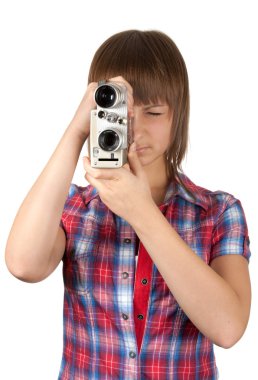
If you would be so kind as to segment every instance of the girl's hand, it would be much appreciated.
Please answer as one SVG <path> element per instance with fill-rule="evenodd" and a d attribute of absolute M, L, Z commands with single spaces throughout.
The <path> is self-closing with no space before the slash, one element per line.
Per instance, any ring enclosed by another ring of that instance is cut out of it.
<path fill-rule="evenodd" d="M 122 168 L 114 169 L 98 169 L 92 168 L 88 157 L 83 157 L 84 167 L 86 171 L 85 177 L 88 182 L 98 190 L 101 199 L 111 211 L 126 220 L 132 225 L 138 213 L 141 213 L 147 207 L 156 206 L 153 200 L 147 177 L 144 171 L 136 151 L 134 150 L 135 144 L 134 142 L 130 147 L 128 155 L 129 165 L 125 164 Z"/>
<path fill-rule="evenodd" d="M 90 120 L 91 110 L 95 109 L 96 107 L 94 96 L 95 91 L 98 85 L 97 82 L 93 82 L 88 85 L 88 86 L 86 91 L 83 97 L 75 114 L 71 123 L 76 130 L 86 139 L 89 135 L 90 131 Z"/>

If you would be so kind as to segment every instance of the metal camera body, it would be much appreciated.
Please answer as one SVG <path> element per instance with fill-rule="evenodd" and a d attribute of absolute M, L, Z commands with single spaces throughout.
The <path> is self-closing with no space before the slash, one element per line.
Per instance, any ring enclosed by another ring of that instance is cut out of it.
<path fill-rule="evenodd" d="M 91 119 L 89 145 L 89 149 L 91 164 L 92 167 L 99 168 L 118 168 L 123 166 L 127 161 L 128 137 L 128 125 L 127 102 L 127 91 L 124 85 L 111 82 L 99 84 L 95 92 L 95 99 L 97 106 L 97 108 L 91 111 Z"/>

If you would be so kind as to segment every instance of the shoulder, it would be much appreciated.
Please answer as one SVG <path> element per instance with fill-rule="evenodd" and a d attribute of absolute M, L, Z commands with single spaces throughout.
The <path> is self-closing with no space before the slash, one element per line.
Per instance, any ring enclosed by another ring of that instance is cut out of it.
<path fill-rule="evenodd" d="M 85 186 L 85 187 L 72 183 L 70 186 L 67 198 L 67 201 L 72 201 L 82 199 L 80 200 L 88 201 L 97 195 L 96 189 L 91 185 Z"/>
<path fill-rule="evenodd" d="M 247 235 L 247 225 L 244 210 L 242 206 L 241 201 L 232 194 L 223 190 L 211 190 L 203 186 L 197 185 L 184 174 L 180 174 L 180 178 L 184 184 L 185 188 L 189 190 L 188 192 L 179 185 L 177 191 L 178 195 L 184 198 L 183 204 L 185 209 L 185 214 L 194 214 L 196 219 L 200 218 L 213 225 L 213 228 L 222 227 L 224 231 L 232 229 L 242 231 Z"/>
<path fill-rule="evenodd" d="M 241 201 L 232 194 L 224 190 L 212 190 L 202 186 L 197 185 L 184 174 L 180 173 L 180 178 L 184 184 L 186 188 L 190 191 L 190 194 L 185 195 L 188 201 L 203 207 L 206 211 L 210 213 L 219 215 L 229 208 L 236 204 L 236 208 L 237 207 L 241 206 Z M 184 194 L 184 191 L 181 192 Z M 191 193 L 193 196 L 192 198 Z"/>
<path fill-rule="evenodd" d="M 184 213 L 188 218 L 192 217 L 193 223 L 199 222 L 206 230 L 208 225 L 211 229 L 211 241 L 213 248 L 211 257 L 214 258 L 220 255 L 230 254 L 240 254 L 249 259 L 250 255 L 248 229 L 244 210 L 240 201 L 232 194 L 226 191 L 220 190 L 211 190 L 195 184 L 185 175 L 179 175 L 185 187 L 190 191 L 193 197 L 185 191 L 181 189 L 181 196 L 185 198 L 183 203 Z"/>
<path fill-rule="evenodd" d="M 91 200 L 96 199 L 100 202 L 100 197 L 99 197 L 97 189 L 92 186 L 93 185 L 84 186 L 80 186 L 76 184 L 72 183 L 70 186 L 66 202 L 66 204 L 74 203 L 78 202 L 78 204 L 83 203 L 84 205 L 88 204 Z"/>
<path fill-rule="evenodd" d="M 70 186 L 69 190 L 65 204 L 62 218 L 64 219 L 68 216 L 75 215 L 79 216 L 92 214 L 96 219 L 101 212 L 106 207 L 100 198 L 97 190 L 91 185 L 85 186 L 80 186 L 76 184 L 72 183 Z"/>

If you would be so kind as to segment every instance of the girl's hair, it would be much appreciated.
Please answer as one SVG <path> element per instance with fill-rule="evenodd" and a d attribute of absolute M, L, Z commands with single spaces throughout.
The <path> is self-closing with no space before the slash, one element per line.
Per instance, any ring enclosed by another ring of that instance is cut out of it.
<path fill-rule="evenodd" d="M 166 162 L 167 174 L 169 179 L 178 180 L 185 187 L 178 175 L 179 170 L 183 172 L 181 164 L 187 150 L 188 140 L 189 108 L 189 89 L 187 69 L 183 58 L 175 43 L 165 34 L 159 31 L 153 30 L 148 31 L 128 30 L 116 34 L 107 39 L 99 48 L 94 55 L 89 72 L 88 83 L 93 82 L 114 77 L 120 75 L 126 79 L 132 86 L 134 99 L 135 104 L 141 104 L 156 103 L 160 101 L 166 102 L 173 113 L 173 119 L 169 146 L 166 153 Z"/>

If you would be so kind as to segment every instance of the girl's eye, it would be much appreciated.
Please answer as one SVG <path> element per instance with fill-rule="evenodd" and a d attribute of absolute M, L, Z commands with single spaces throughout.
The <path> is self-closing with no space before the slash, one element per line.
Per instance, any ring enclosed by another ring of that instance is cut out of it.
<path fill-rule="evenodd" d="M 148 112 L 149 115 L 154 116 L 158 116 L 162 115 L 162 113 L 150 112 Z"/>

